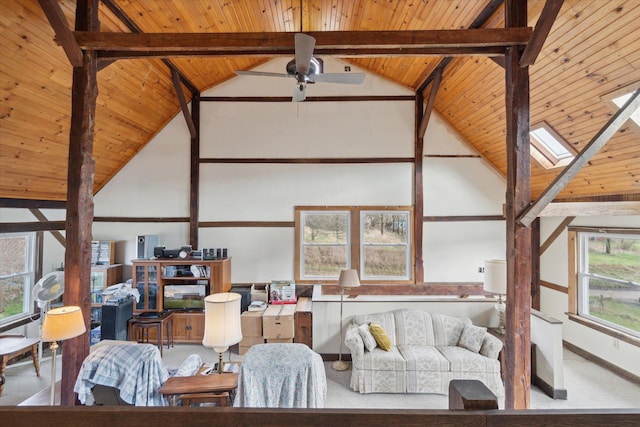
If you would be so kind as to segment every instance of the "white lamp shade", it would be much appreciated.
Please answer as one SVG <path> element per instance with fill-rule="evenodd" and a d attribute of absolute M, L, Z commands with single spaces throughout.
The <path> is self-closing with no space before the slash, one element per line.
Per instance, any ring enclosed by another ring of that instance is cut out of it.
<path fill-rule="evenodd" d="M 61 341 L 68 339 L 73 338 L 82 334 L 86 331 L 86 327 L 81 309 L 77 306 L 65 306 L 52 309 L 46 313 L 42 330 L 42 340 L 46 342 Z"/>
<path fill-rule="evenodd" d="M 344 269 L 340 271 L 338 282 L 339 286 L 344 287 L 356 287 L 360 286 L 360 282 L 358 276 L 357 271 L 353 269 Z"/>
<path fill-rule="evenodd" d="M 205 324 L 204 337 L 202 342 L 205 347 L 213 348 L 216 352 L 221 353 L 227 350 L 229 346 L 238 343 L 242 340 L 241 323 L 241 295 L 236 293 L 217 293 L 205 297 Z"/>
<path fill-rule="evenodd" d="M 507 286 L 506 260 L 486 260 L 484 266 L 484 290 L 488 292 L 499 294 L 506 294 Z"/>

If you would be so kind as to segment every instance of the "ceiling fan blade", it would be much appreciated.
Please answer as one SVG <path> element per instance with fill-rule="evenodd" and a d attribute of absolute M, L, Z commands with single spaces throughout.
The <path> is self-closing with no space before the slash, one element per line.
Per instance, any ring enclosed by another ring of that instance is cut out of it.
<path fill-rule="evenodd" d="M 301 74 L 308 75 L 310 67 L 310 63 L 313 53 L 316 41 L 314 37 L 301 33 L 295 33 L 295 56 L 296 72 Z"/>
<path fill-rule="evenodd" d="M 236 75 L 245 76 L 256 76 L 277 77 L 283 77 L 287 78 L 292 77 L 291 75 L 282 73 L 263 72 L 255 71 L 235 71 Z"/>
<path fill-rule="evenodd" d="M 310 79 L 315 82 L 337 83 L 340 84 L 360 84 L 364 81 L 365 75 L 364 73 L 322 73 L 310 76 Z"/>
<path fill-rule="evenodd" d="M 300 102 L 305 100 L 306 98 L 306 85 L 303 83 L 299 83 L 294 86 L 294 91 L 292 99 L 292 102 Z"/>

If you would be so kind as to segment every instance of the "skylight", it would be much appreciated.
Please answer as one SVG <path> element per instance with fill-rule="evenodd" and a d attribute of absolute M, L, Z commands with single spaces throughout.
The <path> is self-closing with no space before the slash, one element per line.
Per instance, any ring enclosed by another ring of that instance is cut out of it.
<path fill-rule="evenodd" d="M 565 166 L 571 162 L 575 156 L 568 143 L 545 122 L 533 126 L 530 130 L 531 150 L 531 155 L 545 168 L 551 168 Z"/>
<path fill-rule="evenodd" d="M 634 92 L 632 91 L 628 91 L 630 92 L 624 94 L 620 96 L 618 96 L 612 99 L 613 103 L 619 108 L 620 108 L 630 99 Z M 636 124 L 640 126 L 640 108 L 638 108 L 630 117 Z"/>

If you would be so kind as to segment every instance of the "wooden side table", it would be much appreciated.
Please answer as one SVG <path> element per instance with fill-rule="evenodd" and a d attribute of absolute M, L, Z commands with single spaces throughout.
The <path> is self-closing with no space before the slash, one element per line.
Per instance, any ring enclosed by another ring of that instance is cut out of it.
<path fill-rule="evenodd" d="M 183 397 L 186 399 L 197 399 L 198 402 L 209 401 L 216 401 L 220 402 L 221 394 L 226 394 L 231 397 L 233 391 L 237 388 L 238 380 L 238 373 L 225 373 L 219 374 L 215 373 L 206 375 L 198 374 L 193 376 L 181 377 L 170 377 L 162 386 L 159 390 L 159 393 L 167 397 L 169 402 L 170 406 L 176 406 L 179 397 Z"/>
<path fill-rule="evenodd" d="M 37 376 L 40 377 L 39 370 L 38 347 L 40 340 L 37 338 L 27 338 L 21 335 L 8 335 L 4 336 L 0 336 L 0 396 L 2 396 L 3 387 L 5 380 L 5 374 L 8 361 L 17 356 L 30 352 L 32 353 L 33 361 Z"/>
<path fill-rule="evenodd" d="M 157 344 L 162 357 L 162 351 L 165 340 L 165 331 L 166 333 L 166 337 L 167 347 L 173 346 L 173 323 L 174 311 L 167 311 L 159 314 L 155 317 L 141 316 L 135 316 L 128 321 L 129 327 L 129 339 L 135 339 L 138 343 L 149 342 L 149 330 L 153 328 L 157 333 Z"/>

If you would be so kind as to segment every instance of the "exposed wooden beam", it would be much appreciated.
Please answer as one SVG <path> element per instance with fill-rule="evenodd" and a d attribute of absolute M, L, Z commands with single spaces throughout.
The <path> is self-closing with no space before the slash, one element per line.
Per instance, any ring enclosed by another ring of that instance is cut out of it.
<path fill-rule="evenodd" d="M 404 56 L 422 54 L 442 55 L 443 53 L 473 55 L 502 55 L 506 47 L 526 44 L 531 36 L 532 28 L 520 28 L 449 30 L 389 31 L 354 31 L 314 32 L 306 33 L 317 39 L 314 54 L 353 56 L 388 55 Z M 114 57 L 127 53 L 129 57 L 142 56 L 186 56 L 199 54 L 229 56 L 248 56 L 253 55 L 270 56 L 294 54 L 294 38 L 292 33 L 283 32 L 275 33 L 262 32 L 258 33 L 131 33 L 75 32 L 75 38 L 82 49 L 100 51 L 100 57 L 108 57 L 110 52 L 114 52 Z"/>
<path fill-rule="evenodd" d="M 475 29 L 483 27 L 486 23 L 497 10 L 503 4 L 504 0 L 491 0 L 479 14 L 471 24 L 468 29 Z M 431 73 L 427 76 L 424 79 L 418 87 L 418 92 L 424 91 L 428 85 L 435 77 L 438 71 L 442 74 L 447 66 L 453 58 L 451 57 L 445 57 Z M 503 59 L 502 55 L 497 57 Z"/>
<path fill-rule="evenodd" d="M 489 221 L 504 221 L 505 217 L 502 215 L 473 215 L 469 216 L 427 216 L 423 217 L 423 221 L 428 222 L 462 222 Z"/>
<path fill-rule="evenodd" d="M 189 110 L 187 101 L 183 91 L 179 75 L 177 71 L 173 69 L 171 69 L 172 82 L 185 120 L 190 133 L 191 138 L 194 138 L 196 135 L 196 128 L 193 119 Z"/>
<path fill-rule="evenodd" d="M 434 78 L 431 83 L 429 95 L 428 99 L 424 108 L 424 113 L 420 121 L 418 130 L 418 134 L 420 138 L 424 138 L 425 133 L 432 113 L 435 105 L 436 96 L 440 86 L 442 79 L 443 68 L 441 68 L 436 74 Z"/>
<path fill-rule="evenodd" d="M 50 222 L 42 212 L 38 209 L 33 209 L 33 208 L 28 210 L 41 222 L 45 222 L 46 223 Z M 58 231 L 54 230 L 49 230 L 55 239 L 64 247 L 66 247 L 66 240 L 64 236 Z"/>
<path fill-rule="evenodd" d="M 575 216 L 568 216 L 562 221 L 545 241 L 540 247 L 540 254 L 541 256 L 562 233 L 566 228 L 575 218 Z"/>
<path fill-rule="evenodd" d="M 424 96 L 422 91 L 416 91 L 414 127 L 414 157 L 413 180 L 413 208 L 414 212 L 412 228 L 413 227 L 414 244 L 413 273 L 415 283 L 422 283 L 424 280 L 423 237 L 424 221 L 422 220 L 424 213 L 423 167 L 424 159 L 424 132 L 420 130 L 425 119 L 424 102 Z M 437 91 L 432 86 L 432 94 L 434 99 Z M 430 107 L 433 108 L 433 102 Z"/>
<path fill-rule="evenodd" d="M 0 223 L 0 233 L 23 232 L 40 231 L 63 230 L 65 229 L 65 221 L 49 221 L 47 222 L 34 222 Z"/>
<path fill-rule="evenodd" d="M 622 201 L 618 202 L 569 202 L 549 203 L 539 215 L 541 217 L 576 216 L 613 216 L 640 215 L 640 201 Z"/>
<path fill-rule="evenodd" d="M 102 3 L 122 22 L 134 33 L 143 33 L 142 29 L 117 5 L 111 0 L 101 0 Z M 173 72 L 173 71 L 177 72 L 182 82 L 189 90 L 193 94 L 199 93 L 199 91 L 193 83 L 168 59 L 163 59 L 163 63 Z M 99 65 L 99 69 L 105 68 L 101 64 L 106 61 L 101 61 Z"/>
<path fill-rule="evenodd" d="M 81 307 L 87 329 L 85 333 L 79 336 L 65 341 L 65 348 L 62 355 L 61 406 L 75 406 L 76 397 L 73 388 L 82 363 L 89 353 L 89 342 L 91 302 L 89 285 L 91 274 L 92 224 L 94 211 L 93 194 L 95 167 L 93 156 L 94 127 L 96 122 L 97 78 L 97 60 L 95 52 L 87 51 L 83 53 L 83 65 L 73 68 L 68 166 L 66 223 L 65 279 L 64 304 Z M 84 0 L 76 2 L 76 30 L 99 31 L 98 11 L 99 7 L 99 0 Z"/>
<path fill-rule="evenodd" d="M 75 39 L 73 33 L 69 27 L 65 16 L 58 4 L 57 0 L 38 0 L 40 5 L 55 33 L 57 43 L 61 45 L 72 66 L 77 67 L 82 65 L 83 61 L 83 57 L 82 52 Z"/>
<path fill-rule="evenodd" d="M 624 105 L 611 118 L 605 125 L 573 160 L 553 181 L 549 186 L 530 207 L 523 212 L 518 218 L 518 222 L 524 226 L 528 226 L 565 187 L 595 155 L 610 139 L 640 106 L 640 89 L 638 89 Z"/>
<path fill-rule="evenodd" d="M 316 96 L 306 97 L 304 103 L 313 102 L 363 102 L 380 101 L 384 102 L 393 101 L 415 101 L 415 96 L 411 95 L 375 95 L 353 96 L 342 95 L 344 96 Z M 291 103 L 291 97 L 269 96 L 236 96 L 232 97 L 224 96 L 201 96 L 201 102 L 282 102 Z"/>
<path fill-rule="evenodd" d="M 540 16 L 535 26 L 530 42 L 528 43 L 520 61 L 520 66 L 530 66 L 534 64 L 549 34 L 557 16 L 563 4 L 564 0 L 547 0 L 544 6 Z"/>
<path fill-rule="evenodd" d="M 199 219 L 200 179 L 200 93 L 193 94 L 192 101 L 191 121 L 194 127 L 194 131 L 191 136 L 190 143 L 190 215 L 189 234 L 190 244 L 193 249 L 197 249 L 199 242 L 199 231 L 198 227 Z"/>
<path fill-rule="evenodd" d="M 0 198 L 0 207 L 5 208 L 33 208 L 56 209 L 66 209 L 66 201 L 46 200 L 24 199 Z"/>
<path fill-rule="evenodd" d="M 201 158 L 199 163 L 226 163 L 249 164 L 356 164 L 379 163 L 409 163 L 414 161 L 413 157 L 376 158 L 378 157 L 366 158 L 361 158 Z"/>
<path fill-rule="evenodd" d="M 507 180 L 506 197 L 506 250 L 507 272 L 507 300 L 505 322 L 506 331 L 504 353 L 506 367 L 505 386 L 505 409 L 528 409 L 530 404 L 530 367 L 531 363 L 530 340 L 531 277 L 532 271 L 531 242 L 531 229 L 523 226 L 516 221 L 519 214 L 529 205 L 531 196 L 530 161 L 530 143 L 529 139 L 530 119 L 529 67 L 519 67 L 522 49 L 518 47 L 508 48 L 505 57 Z M 520 0 L 505 0 L 505 24 L 507 28 L 527 26 L 527 2 Z"/>

